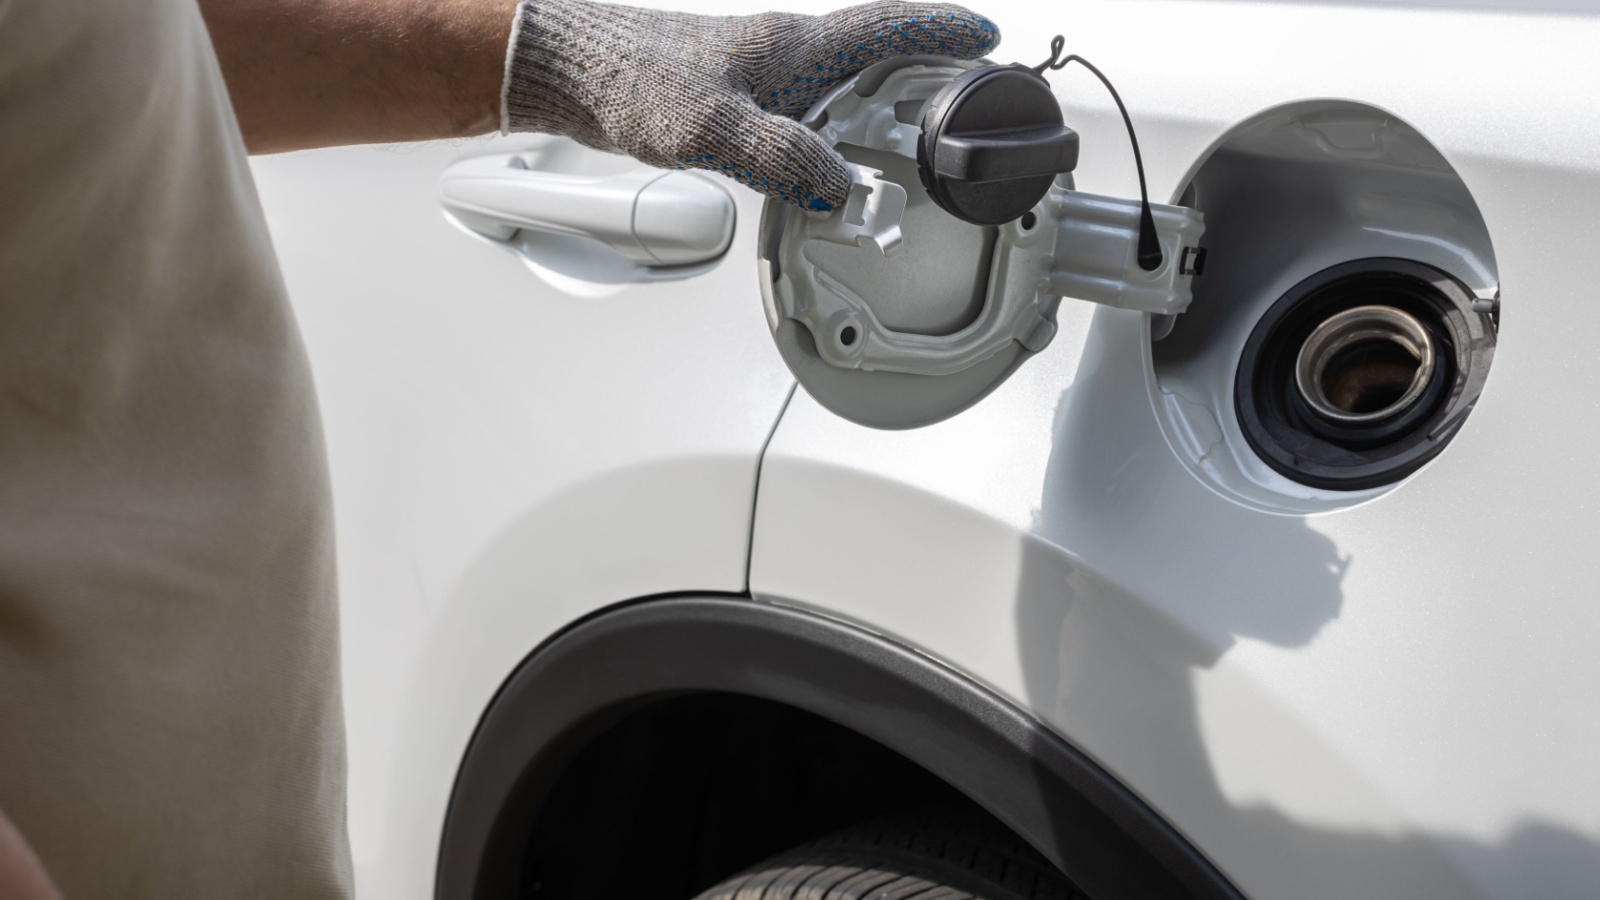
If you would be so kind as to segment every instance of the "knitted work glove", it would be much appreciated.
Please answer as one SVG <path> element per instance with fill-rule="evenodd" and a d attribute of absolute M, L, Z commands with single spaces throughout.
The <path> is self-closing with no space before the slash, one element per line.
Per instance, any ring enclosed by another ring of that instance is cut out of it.
<path fill-rule="evenodd" d="M 985 54 L 999 42 L 995 25 L 957 5 L 882 0 L 820 16 L 773 13 L 736 17 L 718 17 L 654 11 L 576 0 L 521 0 L 509 50 L 503 107 L 503 130 L 563 134 L 595 149 L 624 153 L 657 167 L 706 169 L 721 172 L 768 195 L 813 210 L 831 210 L 845 201 L 851 177 L 840 155 L 797 121 L 828 88 L 879 59 L 902 54 L 933 54 L 969 60 Z"/>

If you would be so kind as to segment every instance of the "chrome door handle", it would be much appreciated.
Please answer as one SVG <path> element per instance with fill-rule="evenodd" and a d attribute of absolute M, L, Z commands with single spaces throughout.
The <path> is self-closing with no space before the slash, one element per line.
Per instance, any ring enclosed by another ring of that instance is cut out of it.
<path fill-rule="evenodd" d="M 671 267 L 703 264 L 724 255 L 731 242 L 735 221 L 735 205 L 729 193 L 707 177 L 691 172 L 644 168 L 609 176 L 566 175 L 530 170 L 519 155 L 501 154 L 461 160 L 445 170 L 437 183 L 440 200 L 447 213 L 466 228 L 493 241 L 508 242 L 524 229 L 579 237 L 597 241 L 644 267 Z"/>

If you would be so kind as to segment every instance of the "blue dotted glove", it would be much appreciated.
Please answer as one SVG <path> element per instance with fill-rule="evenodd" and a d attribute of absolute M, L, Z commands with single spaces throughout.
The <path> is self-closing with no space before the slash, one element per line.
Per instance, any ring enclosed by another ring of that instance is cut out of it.
<path fill-rule="evenodd" d="M 970 60 L 990 52 L 1000 40 L 998 31 L 990 21 L 957 5 L 881 1 L 818 16 L 772 13 L 738 17 L 716 17 L 654 11 L 575 0 L 522 0 L 509 54 L 504 110 L 505 130 L 563 134 L 597 149 L 625 153 L 653 166 L 715 170 L 770 196 L 810 209 L 830 210 L 844 202 L 851 178 L 841 156 L 797 120 L 830 88 L 874 62 L 895 55 L 924 53 Z"/>

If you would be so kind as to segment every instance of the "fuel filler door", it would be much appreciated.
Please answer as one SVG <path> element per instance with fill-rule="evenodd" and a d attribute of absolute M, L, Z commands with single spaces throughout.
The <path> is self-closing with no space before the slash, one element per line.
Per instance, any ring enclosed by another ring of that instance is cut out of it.
<path fill-rule="evenodd" d="M 852 187 L 844 207 L 820 214 L 769 200 L 761 221 L 761 285 L 770 327 L 784 360 L 807 391 L 828 409 L 859 424 L 888 429 L 918 428 L 953 416 L 987 395 L 1054 338 L 1058 304 L 1066 297 L 1167 316 L 1183 313 L 1191 300 L 1190 281 L 1203 267 L 1203 217 L 1192 209 L 1075 192 L 1070 173 L 1078 161 L 1078 143 L 1040 70 L 1018 65 L 984 66 L 934 57 L 907 57 L 880 62 L 832 90 L 802 119 L 840 152 L 852 168 Z"/>

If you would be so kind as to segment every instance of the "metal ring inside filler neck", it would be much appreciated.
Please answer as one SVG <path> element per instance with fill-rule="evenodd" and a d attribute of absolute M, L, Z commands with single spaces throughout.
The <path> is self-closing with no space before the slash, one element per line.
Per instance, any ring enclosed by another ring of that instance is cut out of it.
<path fill-rule="evenodd" d="M 1426 328 L 1415 317 L 1393 306 L 1368 305 L 1345 310 L 1326 319 L 1305 340 L 1296 359 L 1295 372 L 1296 387 L 1313 413 L 1329 422 L 1347 425 L 1364 425 L 1381 421 L 1404 411 L 1419 399 L 1427 387 L 1436 363 L 1435 345 Z M 1403 349 L 1418 362 L 1408 385 L 1397 399 L 1376 411 L 1358 412 L 1337 406 L 1328 395 L 1325 380 L 1330 365 L 1348 349 L 1367 342 L 1387 342 Z"/>

